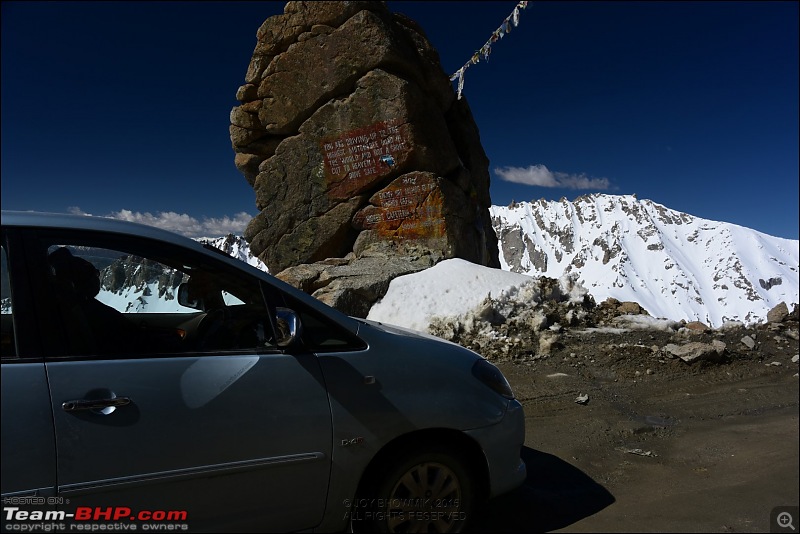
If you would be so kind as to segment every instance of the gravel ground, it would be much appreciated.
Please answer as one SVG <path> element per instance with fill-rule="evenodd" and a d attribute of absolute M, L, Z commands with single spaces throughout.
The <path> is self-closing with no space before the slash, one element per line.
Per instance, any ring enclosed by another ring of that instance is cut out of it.
<path fill-rule="evenodd" d="M 525 408 L 527 433 L 523 457 L 528 465 L 528 479 L 522 487 L 489 503 L 486 513 L 475 526 L 476 531 L 653 532 L 769 532 L 778 506 L 798 506 L 798 326 L 795 314 L 782 321 L 749 328 L 609 331 L 601 329 L 572 328 L 562 331 L 546 356 L 523 350 L 495 362 L 501 368 Z M 725 343 L 724 349 L 691 363 L 673 356 L 664 347 L 711 346 L 716 341 Z"/>

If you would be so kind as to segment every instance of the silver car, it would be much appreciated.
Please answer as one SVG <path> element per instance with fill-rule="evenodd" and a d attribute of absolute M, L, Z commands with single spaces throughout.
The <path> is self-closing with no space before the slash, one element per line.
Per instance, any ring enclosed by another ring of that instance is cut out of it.
<path fill-rule="evenodd" d="M 37 518 L 122 529 L 134 525 L 184 530 L 319 531 L 457 531 L 467 526 L 485 500 L 517 487 L 527 475 L 520 454 L 524 439 L 523 410 L 500 371 L 480 356 L 454 344 L 390 326 L 346 316 L 268 274 L 192 240 L 155 228 L 110 219 L 81 216 L 2 212 L 2 487 L 4 528 L 20 530 Z"/>

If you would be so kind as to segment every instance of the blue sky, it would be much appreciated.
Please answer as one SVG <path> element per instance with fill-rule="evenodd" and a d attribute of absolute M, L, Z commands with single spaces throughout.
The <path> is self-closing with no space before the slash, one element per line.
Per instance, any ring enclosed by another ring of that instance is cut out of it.
<path fill-rule="evenodd" d="M 798 240 L 798 2 L 529 2 L 512 32 L 492 46 L 490 58 L 466 69 L 463 92 L 472 109 L 490 165 L 492 203 L 576 197 L 587 193 L 632 194 L 699 217 L 742 225 L 775 236 Z M 265 18 L 283 12 L 284 2 L 3 2 L 2 7 L 2 209 L 74 211 L 162 221 L 162 226 L 207 235 L 240 229 L 256 213 L 254 193 L 234 166 L 228 131 L 229 115 L 255 45 L 255 32 Z M 388 2 L 423 26 L 449 74 L 459 70 L 513 11 L 516 2 L 428 2 Z"/>

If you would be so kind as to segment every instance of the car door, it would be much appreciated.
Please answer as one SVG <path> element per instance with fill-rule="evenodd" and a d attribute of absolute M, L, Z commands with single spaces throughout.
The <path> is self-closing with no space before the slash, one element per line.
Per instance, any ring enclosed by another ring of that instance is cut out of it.
<path fill-rule="evenodd" d="M 58 459 L 58 492 L 73 504 L 93 507 L 118 506 L 137 511 L 161 511 L 193 528 L 228 528 L 278 531 L 311 528 L 320 522 L 325 507 L 332 445 L 330 409 L 319 365 L 314 354 L 286 354 L 269 341 L 271 324 L 262 281 L 220 260 L 146 240 L 54 231 L 38 233 L 31 260 L 46 264 L 54 249 L 67 248 L 71 254 L 93 263 L 102 281 L 97 299 L 136 326 L 133 338 L 106 321 L 92 343 L 73 342 L 84 334 L 91 336 L 91 317 L 78 317 L 82 307 L 70 307 L 55 279 L 52 265 L 42 271 L 41 289 L 54 295 L 62 341 L 50 339 L 51 355 L 45 364 L 51 393 Z M 228 303 L 218 310 L 193 309 L 177 303 L 181 286 L 201 275 L 219 284 Z M 231 334 L 227 319 L 241 321 L 244 313 L 247 333 Z M 209 337 L 215 328 L 228 333 L 211 343 L 201 343 L 202 336 Z M 161 310 L 169 321 L 157 327 L 151 323 Z M 150 324 L 136 323 L 137 312 L 145 312 Z M 112 348 L 102 347 L 97 337 L 109 338 Z M 155 331 L 159 337 L 146 343 L 141 342 Z M 176 333 L 171 339 L 162 336 L 170 329 Z M 205 319 L 212 322 L 201 333 Z M 217 313 L 222 324 L 213 324 Z"/>
<path fill-rule="evenodd" d="M 35 325 L 24 263 L 10 260 L 22 260 L 22 242 L 3 230 L 0 251 L 0 311 L 2 360 L 1 385 L 2 397 L 0 423 L 0 433 L 2 457 L 1 484 L 4 503 L 15 503 L 4 499 L 18 497 L 55 496 L 56 474 L 56 461 L 53 424 L 44 362 L 32 329 Z"/>

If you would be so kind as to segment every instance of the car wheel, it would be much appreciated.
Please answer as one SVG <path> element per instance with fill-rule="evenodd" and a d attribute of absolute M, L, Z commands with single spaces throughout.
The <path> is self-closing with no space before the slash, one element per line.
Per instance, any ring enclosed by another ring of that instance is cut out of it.
<path fill-rule="evenodd" d="M 472 477 L 466 463 L 457 455 L 444 451 L 426 452 L 418 451 L 406 454 L 392 462 L 388 468 L 379 470 L 381 474 L 372 486 L 372 491 L 367 490 L 358 502 L 367 506 L 354 510 L 352 527 L 354 531 L 373 532 L 462 532 L 471 516 L 475 501 L 475 492 Z"/>

